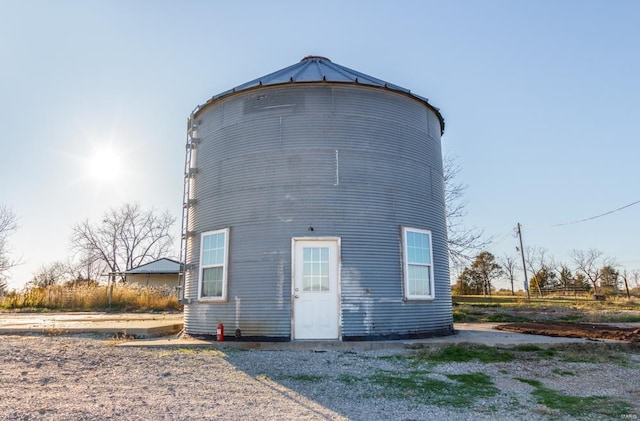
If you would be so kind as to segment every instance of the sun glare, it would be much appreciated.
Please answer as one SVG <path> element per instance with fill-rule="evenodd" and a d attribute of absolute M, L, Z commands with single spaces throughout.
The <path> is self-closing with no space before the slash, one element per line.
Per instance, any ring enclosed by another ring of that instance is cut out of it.
<path fill-rule="evenodd" d="M 115 181 L 119 179 L 123 170 L 122 159 L 118 153 L 110 146 L 96 148 L 93 152 L 93 155 L 87 160 L 87 170 L 89 175 L 93 178 L 100 181 Z"/>

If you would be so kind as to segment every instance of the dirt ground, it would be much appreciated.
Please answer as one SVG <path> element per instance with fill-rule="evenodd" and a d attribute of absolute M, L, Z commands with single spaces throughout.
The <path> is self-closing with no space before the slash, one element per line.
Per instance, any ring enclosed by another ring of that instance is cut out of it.
<path fill-rule="evenodd" d="M 625 341 L 632 342 L 640 342 L 640 329 L 636 328 L 615 326 L 603 324 L 581 323 L 555 322 L 526 322 L 522 323 L 511 323 L 497 326 L 496 329 L 506 331 L 520 333 L 542 335 L 560 337 L 573 337 L 595 339 L 604 339 Z"/>
<path fill-rule="evenodd" d="M 563 305 L 519 305 L 513 306 L 496 304 L 482 305 L 467 304 L 463 302 L 453 308 L 466 318 L 459 321 L 478 322 L 495 322 L 502 323 L 496 329 L 509 332 L 541 335 L 557 337 L 586 338 L 596 340 L 617 340 L 631 342 L 640 342 L 640 323 L 635 322 L 640 319 L 640 312 L 636 309 L 620 308 L 613 305 L 602 304 L 598 306 L 578 305 L 573 306 Z M 637 323 L 626 323 L 622 321 L 629 321 Z"/>
<path fill-rule="evenodd" d="M 412 359 L 415 350 L 401 349 L 345 351 L 212 349 L 119 347 L 117 341 L 91 336 L 19 335 L 0 335 L 0 420 L 71 420 L 75 421 L 128 420 L 331 420 L 378 421 L 401 420 L 522 421 L 640 419 L 640 355 L 636 352 L 613 351 L 602 343 L 581 344 L 567 355 L 585 355 L 578 362 L 529 350 L 511 362 L 482 363 L 478 361 L 434 363 Z M 554 401 L 540 401 L 540 391 L 573 403 L 559 407 Z M 593 353 L 604 356 L 596 362 Z"/>

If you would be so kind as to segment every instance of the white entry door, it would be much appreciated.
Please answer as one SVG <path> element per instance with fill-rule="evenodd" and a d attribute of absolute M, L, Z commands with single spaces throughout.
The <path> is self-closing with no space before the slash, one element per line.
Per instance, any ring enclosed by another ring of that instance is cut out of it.
<path fill-rule="evenodd" d="M 292 258 L 293 266 L 293 339 L 339 339 L 340 306 L 339 299 L 339 239 L 293 239 L 293 254 Z"/>

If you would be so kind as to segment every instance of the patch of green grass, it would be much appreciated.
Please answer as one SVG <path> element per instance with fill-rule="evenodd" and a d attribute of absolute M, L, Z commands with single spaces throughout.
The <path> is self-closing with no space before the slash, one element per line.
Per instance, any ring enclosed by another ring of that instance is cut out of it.
<path fill-rule="evenodd" d="M 452 406 L 458 408 L 471 406 L 479 399 L 495 396 L 500 391 L 494 386 L 490 377 L 483 373 L 474 373 L 454 375 L 446 375 L 451 381 L 447 381 L 430 378 L 427 372 L 421 371 L 415 371 L 405 376 L 392 372 L 381 371 L 370 377 L 373 382 L 385 387 L 385 393 L 389 396 L 399 398 L 418 398 L 427 404 Z"/>
<path fill-rule="evenodd" d="M 471 344 L 459 344 L 449 346 L 433 351 L 427 349 L 416 352 L 413 357 L 415 361 L 420 362 L 440 363 L 461 362 L 468 362 L 476 360 L 485 363 L 508 362 L 513 361 L 515 357 L 512 352 L 499 349 L 483 345 Z"/>
<path fill-rule="evenodd" d="M 572 313 L 574 314 L 570 314 L 560 317 L 559 319 L 560 321 L 571 322 L 581 322 L 585 320 L 585 318 L 584 314 L 580 313 Z"/>
<path fill-rule="evenodd" d="M 519 381 L 530 385 L 537 388 L 538 387 L 542 387 L 542 383 L 540 381 L 532 379 L 529 379 L 517 377 L 518 378 L 514 378 Z"/>
<path fill-rule="evenodd" d="M 448 374 L 447 377 L 458 382 L 467 387 L 475 389 L 480 388 L 485 388 L 492 389 L 493 393 L 487 396 L 494 396 L 498 391 L 498 389 L 494 387 L 491 379 L 488 375 L 478 372 L 473 373 L 459 374 Z"/>
<path fill-rule="evenodd" d="M 519 345 L 512 348 L 510 348 L 514 351 L 529 353 L 534 353 L 542 357 L 552 357 L 556 355 L 557 351 L 551 348 L 543 348 L 536 345 L 530 344 L 523 345 Z"/>
<path fill-rule="evenodd" d="M 500 303 L 474 303 L 469 305 L 472 307 L 485 308 L 495 308 L 502 307 L 502 304 Z"/>
<path fill-rule="evenodd" d="M 528 322 L 532 320 L 526 317 L 509 314 L 498 312 L 488 315 L 480 321 L 486 322 L 503 323 L 503 322 L 516 323 Z"/>
<path fill-rule="evenodd" d="M 402 355 L 397 354 L 393 355 L 385 355 L 377 357 L 377 359 L 385 361 L 389 361 L 393 362 L 398 361 L 404 361 L 405 359 L 406 358 Z"/>
<path fill-rule="evenodd" d="M 459 323 L 470 323 L 479 322 L 492 310 L 484 309 L 478 309 L 466 304 L 458 308 L 453 311 L 453 321 Z"/>
<path fill-rule="evenodd" d="M 626 367 L 629 363 L 627 352 L 633 352 L 633 347 L 626 344 L 620 345 L 616 344 L 590 343 L 573 343 L 558 345 L 553 348 L 557 353 L 557 357 L 562 361 L 569 362 L 575 362 L 599 364 L 613 364 Z"/>
<path fill-rule="evenodd" d="M 194 354 L 198 352 L 198 350 L 191 348 L 179 348 L 174 352 L 181 354 Z"/>
<path fill-rule="evenodd" d="M 537 356 L 548 358 L 553 357 L 561 361 L 568 362 L 590 363 L 597 364 L 613 364 L 625 367 L 631 364 L 629 354 L 640 354 L 640 344 L 626 343 L 621 344 L 611 343 L 597 343 L 570 343 L 557 345 L 552 347 L 544 348 L 534 345 L 524 345 L 516 346 L 509 349 L 515 353 L 517 358 L 524 358 L 529 353 L 533 353 Z"/>
<path fill-rule="evenodd" d="M 583 397 L 567 395 L 557 391 L 544 387 L 540 381 L 522 378 L 516 378 L 517 380 L 535 387 L 532 396 L 536 398 L 537 402 L 551 409 L 557 410 L 573 417 L 588 416 L 592 419 L 597 419 L 603 416 L 620 419 L 624 414 L 628 414 L 633 409 L 631 405 L 619 399 L 611 397 L 597 396 Z"/>
<path fill-rule="evenodd" d="M 358 384 L 363 380 L 358 377 L 352 375 L 346 374 L 341 374 L 337 377 L 339 381 L 348 385 L 356 385 Z"/>
<path fill-rule="evenodd" d="M 574 372 L 565 370 L 561 370 L 556 368 L 557 369 L 553 369 L 552 372 L 558 375 L 563 376 L 574 376 L 576 375 Z"/>
<path fill-rule="evenodd" d="M 610 313 L 599 314 L 595 318 L 592 314 L 586 321 L 593 321 L 603 323 L 636 323 L 640 322 L 640 314 L 633 314 L 617 312 L 608 312 Z"/>
<path fill-rule="evenodd" d="M 541 347 L 533 344 L 526 344 L 522 345 L 519 345 L 512 348 L 512 349 L 516 351 L 527 352 L 539 352 L 543 350 Z"/>
<path fill-rule="evenodd" d="M 322 381 L 324 378 L 323 376 L 306 374 L 294 374 L 290 375 L 285 375 L 279 376 L 279 379 L 283 379 L 292 380 L 300 382 L 315 383 Z"/>
<path fill-rule="evenodd" d="M 493 296 L 459 295 L 455 295 L 451 298 L 454 303 L 465 304 L 513 304 L 519 302 L 519 297 L 503 296 Z"/>
<path fill-rule="evenodd" d="M 477 319 L 470 317 L 470 315 L 469 314 L 463 311 L 458 310 L 454 310 L 453 313 L 453 321 L 458 323 L 461 322 L 469 322 L 474 321 Z"/>
<path fill-rule="evenodd" d="M 501 348 L 477 344 L 463 343 L 440 348 L 427 348 L 421 349 L 414 353 L 411 357 L 414 363 L 418 364 L 423 363 L 434 363 L 438 364 L 442 363 L 478 361 L 484 363 L 490 363 L 509 362 L 519 359 L 531 359 L 532 354 L 534 358 L 544 358 L 559 357 L 569 361 L 571 356 L 580 357 L 580 351 L 572 351 L 550 347 L 546 348 L 531 344 L 520 345 L 509 348 Z M 618 355 L 614 351 L 613 354 Z"/>

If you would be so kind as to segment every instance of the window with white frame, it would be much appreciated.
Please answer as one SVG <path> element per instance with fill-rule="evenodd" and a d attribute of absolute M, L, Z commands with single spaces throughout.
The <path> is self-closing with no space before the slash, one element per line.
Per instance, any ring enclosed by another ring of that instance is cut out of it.
<path fill-rule="evenodd" d="M 222 229 L 203 233 L 201 237 L 200 268 L 199 298 L 203 299 L 218 300 L 226 300 L 227 288 L 227 267 L 228 245 L 229 229 Z"/>
<path fill-rule="evenodd" d="M 434 299 L 434 292 L 431 232 L 426 230 L 403 227 L 403 271 L 405 299 Z"/>

